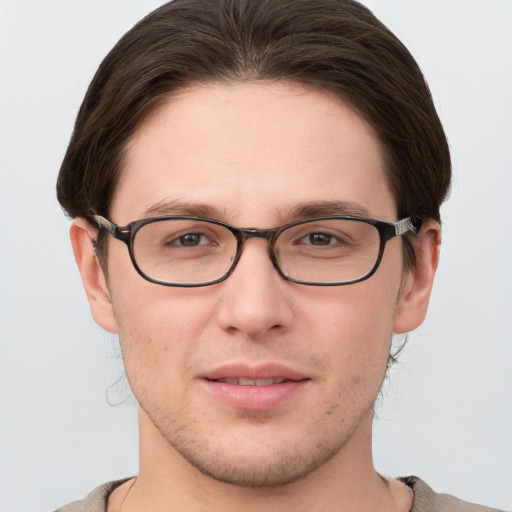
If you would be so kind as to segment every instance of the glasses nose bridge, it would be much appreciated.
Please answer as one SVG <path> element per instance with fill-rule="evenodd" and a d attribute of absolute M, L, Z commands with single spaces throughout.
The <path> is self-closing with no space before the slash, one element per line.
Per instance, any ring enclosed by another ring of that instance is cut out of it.
<path fill-rule="evenodd" d="M 236 230 L 238 238 L 237 254 L 233 262 L 232 272 L 234 270 L 241 258 L 243 253 L 246 241 L 251 238 L 259 238 L 267 241 L 267 246 L 268 256 L 275 267 L 276 263 L 273 251 L 273 242 L 278 229 L 271 229 L 247 228 L 239 228 Z"/>
<path fill-rule="evenodd" d="M 258 238 L 267 240 L 267 245 L 269 256 L 273 259 L 272 255 L 273 251 L 273 242 L 275 238 L 276 232 L 279 230 L 275 228 L 273 229 L 246 228 L 238 228 L 239 238 L 239 257 L 240 257 L 245 245 L 246 241 L 251 238 Z"/>
<path fill-rule="evenodd" d="M 273 239 L 277 229 L 269 229 L 269 230 L 254 228 L 240 228 L 239 230 L 243 242 L 250 238 L 261 238 L 266 239 L 269 243 Z"/>

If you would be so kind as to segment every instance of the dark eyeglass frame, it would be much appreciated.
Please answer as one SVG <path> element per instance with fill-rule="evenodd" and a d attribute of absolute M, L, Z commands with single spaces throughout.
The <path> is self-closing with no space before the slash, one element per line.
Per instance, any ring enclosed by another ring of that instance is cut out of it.
<path fill-rule="evenodd" d="M 116 239 L 126 244 L 133 265 L 137 272 L 147 281 L 164 286 L 183 287 L 189 288 L 207 286 L 220 283 L 228 278 L 236 267 L 242 254 L 245 241 L 250 238 L 262 238 L 267 239 L 270 259 L 277 271 L 285 280 L 299 284 L 311 286 L 339 286 L 351 284 L 363 281 L 371 277 L 375 273 L 381 262 L 386 244 L 392 238 L 411 232 L 416 236 L 421 229 L 422 219 L 410 217 L 394 222 L 388 222 L 370 218 L 349 216 L 326 216 L 301 220 L 272 229 L 242 228 L 235 227 L 221 221 L 193 216 L 168 216 L 152 217 L 133 221 L 125 226 L 119 226 L 102 216 L 94 214 L 93 217 L 100 229 L 105 230 Z M 300 280 L 288 276 L 281 268 L 275 255 L 275 242 L 282 232 L 299 225 L 322 220 L 346 220 L 365 223 L 376 228 L 380 237 L 380 243 L 378 255 L 375 263 L 369 272 L 358 278 L 349 281 L 337 282 L 319 282 Z M 133 246 L 136 233 L 144 226 L 151 223 L 166 221 L 174 219 L 199 221 L 221 226 L 230 231 L 236 239 L 237 245 L 235 256 L 230 267 L 220 278 L 211 281 L 196 283 L 181 283 L 167 282 L 152 278 L 144 273 L 137 264 L 134 254 Z"/>

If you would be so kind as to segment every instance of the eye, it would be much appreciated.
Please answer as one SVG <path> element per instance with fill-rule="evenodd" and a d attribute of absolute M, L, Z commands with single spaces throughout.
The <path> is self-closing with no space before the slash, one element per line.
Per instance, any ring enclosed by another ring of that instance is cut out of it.
<path fill-rule="evenodd" d="M 199 232 L 191 232 L 182 235 L 176 238 L 169 240 L 165 245 L 175 245 L 185 247 L 193 247 L 210 244 L 211 242 L 208 237 L 204 234 Z"/>
<path fill-rule="evenodd" d="M 339 246 L 345 243 L 341 238 L 331 233 L 318 231 L 320 232 L 312 232 L 300 238 L 296 243 L 314 246 Z"/>
<path fill-rule="evenodd" d="M 333 242 L 340 241 L 331 234 L 327 233 L 315 232 L 316 233 L 311 233 L 307 235 L 300 240 L 300 243 L 304 243 L 314 245 L 318 245 L 322 246 L 329 245 Z"/>

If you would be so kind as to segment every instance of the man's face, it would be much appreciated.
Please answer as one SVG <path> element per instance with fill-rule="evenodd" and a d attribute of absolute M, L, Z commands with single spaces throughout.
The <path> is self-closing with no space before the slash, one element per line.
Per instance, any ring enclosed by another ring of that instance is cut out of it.
<path fill-rule="evenodd" d="M 290 482 L 341 457 L 350 457 L 369 446 L 373 405 L 385 374 L 396 313 L 402 300 L 401 289 L 404 281 L 401 239 L 397 236 L 388 243 L 378 272 L 366 281 L 346 286 L 323 287 L 294 284 L 281 278 L 271 264 L 265 239 L 249 239 L 237 268 L 223 284 L 197 288 L 164 287 L 146 281 L 134 270 L 125 245 L 109 238 L 108 255 L 108 287 L 113 311 L 111 320 L 98 322 L 119 333 L 128 380 L 141 408 L 141 441 L 181 460 L 181 456 L 213 478 L 242 485 L 274 485 Z M 256 83 L 252 84 L 197 86 L 172 98 L 143 124 L 130 144 L 110 217 L 119 226 L 147 216 L 197 213 L 241 227 L 272 228 L 297 220 L 296 212 L 303 206 L 313 207 L 323 216 L 366 211 L 368 216 L 387 221 L 396 221 L 396 205 L 385 178 L 382 149 L 375 133 L 356 113 L 331 95 L 298 86 Z M 346 202 L 350 209 L 332 209 L 332 202 Z"/>

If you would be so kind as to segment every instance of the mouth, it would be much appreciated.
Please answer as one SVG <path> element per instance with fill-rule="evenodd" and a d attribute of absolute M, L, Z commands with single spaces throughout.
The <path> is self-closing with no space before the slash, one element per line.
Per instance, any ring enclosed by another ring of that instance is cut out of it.
<path fill-rule="evenodd" d="M 281 378 L 253 379 L 242 377 L 237 378 L 222 378 L 214 380 L 217 382 L 222 382 L 235 385 L 242 386 L 258 386 L 256 387 L 268 386 L 276 384 L 280 384 L 287 379 Z"/>
<path fill-rule="evenodd" d="M 292 369 L 278 365 L 270 365 L 255 367 L 251 367 L 243 365 L 229 365 L 217 369 L 202 377 L 202 381 L 207 391 L 218 401 L 233 408 L 254 411 L 264 411 L 274 409 L 296 400 L 298 395 L 306 390 L 311 379 Z"/>

